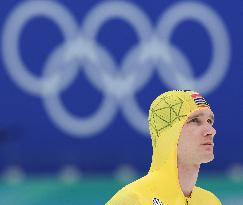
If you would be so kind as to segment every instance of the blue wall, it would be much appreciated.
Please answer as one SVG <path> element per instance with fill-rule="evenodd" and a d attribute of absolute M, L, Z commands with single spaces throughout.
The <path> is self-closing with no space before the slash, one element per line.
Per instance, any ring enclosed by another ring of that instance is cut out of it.
<path fill-rule="evenodd" d="M 172 89 L 193 89 L 202 93 L 211 105 L 215 114 L 215 126 L 217 130 L 214 162 L 205 167 L 206 170 L 225 171 L 236 164 L 243 163 L 242 145 L 243 141 L 242 135 L 243 97 L 242 84 L 243 42 L 243 2 L 239 0 L 231 1 L 179 1 L 155 0 L 151 1 L 0 1 L 0 33 L 1 37 L 0 78 L 0 91 L 1 95 L 0 106 L 0 171 L 10 166 L 18 166 L 28 173 L 54 173 L 66 165 L 73 165 L 85 172 L 109 172 L 126 163 L 138 170 L 145 171 L 149 168 L 152 151 L 146 122 L 149 106 L 153 99 L 162 92 Z"/>

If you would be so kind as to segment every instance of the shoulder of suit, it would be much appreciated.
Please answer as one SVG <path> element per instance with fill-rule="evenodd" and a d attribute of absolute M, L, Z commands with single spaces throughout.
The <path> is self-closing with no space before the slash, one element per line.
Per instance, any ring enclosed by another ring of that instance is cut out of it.
<path fill-rule="evenodd" d="M 200 187 L 196 187 L 198 193 L 199 191 L 200 193 L 200 195 L 211 200 L 212 201 L 214 201 L 217 205 L 221 205 L 221 203 L 217 196 L 213 193 L 207 190 Z"/>
<path fill-rule="evenodd" d="M 139 194 L 132 190 L 126 187 L 124 187 L 115 194 L 105 205 L 125 205 L 123 204 L 130 205 L 141 205 L 141 203 L 139 201 Z"/>

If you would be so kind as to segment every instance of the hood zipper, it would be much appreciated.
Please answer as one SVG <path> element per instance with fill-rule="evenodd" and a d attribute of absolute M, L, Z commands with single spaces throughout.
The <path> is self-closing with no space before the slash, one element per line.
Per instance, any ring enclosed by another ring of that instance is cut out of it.
<path fill-rule="evenodd" d="M 186 205 L 189 205 L 188 200 L 186 197 Z"/>

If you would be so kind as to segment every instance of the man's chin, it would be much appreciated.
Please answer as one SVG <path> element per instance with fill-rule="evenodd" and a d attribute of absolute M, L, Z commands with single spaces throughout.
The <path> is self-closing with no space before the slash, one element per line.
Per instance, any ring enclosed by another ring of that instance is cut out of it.
<path fill-rule="evenodd" d="M 202 159 L 201 163 L 208 163 L 214 160 L 214 156 L 212 153 L 212 155 L 205 157 Z"/>

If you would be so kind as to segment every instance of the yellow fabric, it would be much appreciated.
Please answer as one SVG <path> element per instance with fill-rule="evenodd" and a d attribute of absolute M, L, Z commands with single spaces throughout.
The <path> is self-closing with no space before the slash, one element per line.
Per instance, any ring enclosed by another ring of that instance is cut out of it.
<path fill-rule="evenodd" d="M 195 186 L 190 197 L 185 197 L 181 189 L 178 178 L 177 157 L 177 145 L 181 130 L 185 122 L 190 114 L 195 111 L 209 106 L 207 103 L 203 104 L 198 104 L 192 96 L 199 93 L 192 91 L 180 91 L 177 90 L 164 93 L 156 98 L 151 105 L 149 113 L 149 127 L 152 140 L 153 150 L 153 155 L 150 169 L 147 175 L 126 186 L 115 194 L 105 205 L 188 205 L 221 205 L 219 199 L 212 193 L 199 187 Z"/>

